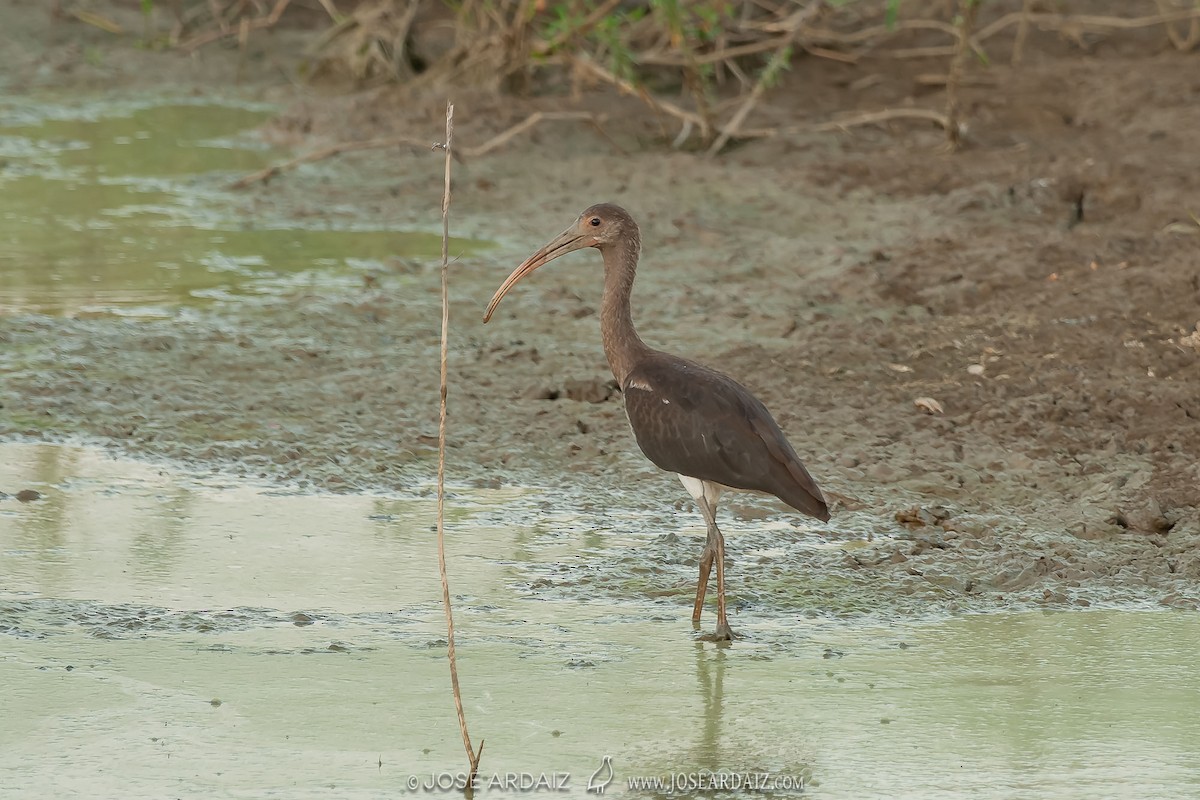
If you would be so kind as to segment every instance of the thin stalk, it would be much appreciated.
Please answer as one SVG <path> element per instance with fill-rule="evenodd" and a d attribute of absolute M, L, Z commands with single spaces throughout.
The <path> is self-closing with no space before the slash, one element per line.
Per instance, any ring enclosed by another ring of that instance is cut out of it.
<path fill-rule="evenodd" d="M 453 614 L 447 573 L 444 538 L 445 463 L 448 380 L 448 336 L 449 314 L 448 279 L 449 249 L 449 210 L 451 198 L 451 180 L 453 117 L 454 104 L 448 102 L 446 121 L 444 194 L 442 208 L 443 233 L 442 240 L 441 291 L 440 392 L 437 484 L 437 550 L 443 602 L 447 627 L 448 658 L 454 702 L 464 746 L 468 757 L 470 769 L 466 792 L 470 797 L 483 747 L 482 739 L 478 750 L 473 749 L 466 721 L 457 671 Z"/>

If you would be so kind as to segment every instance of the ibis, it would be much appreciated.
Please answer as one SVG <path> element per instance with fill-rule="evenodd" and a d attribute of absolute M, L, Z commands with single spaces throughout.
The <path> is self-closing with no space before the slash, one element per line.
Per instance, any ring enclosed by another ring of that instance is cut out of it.
<path fill-rule="evenodd" d="M 631 215 L 616 205 L 605 203 L 585 209 L 575 223 L 520 264 L 498 288 L 487 307 L 483 321 L 488 322 L 500 302 L 516 283 L 553 259 L 592 246 L 602 253 L 605 283 L 599 317 L 605 356 L 622 392 L 627 416 L 640 449 L 659 468 L 676 474 L 699 507 L 707 527 L 707 539 L 699 560 L 699 576 L 691 620 L 698 628 L 712 568 L 715 562 L 717 589 L 717 622 L 715 632 L 705 637 L 724 642 L 736 638 L 727 619 L 725 580 L 725 541 L 716 521 L 717 503 L 724 490 L 746 490 L 771 494 L 801 513 L 826 522 L 830 515 L 824 496 L 769 411 L 755 395 L 731 377 L 690 360 L 659 351 L 645 344 L 635 329 L 631 314 L 631 295 L 640 253 L 640 230 Z"/>

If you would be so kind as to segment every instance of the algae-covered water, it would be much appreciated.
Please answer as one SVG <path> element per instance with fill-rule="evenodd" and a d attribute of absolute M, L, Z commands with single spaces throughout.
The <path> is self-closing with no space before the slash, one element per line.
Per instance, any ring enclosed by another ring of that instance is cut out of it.
<path fill-rule="evenodd" d="M 393 267 L 397 257 L 432 258 L 440 253 L 440 235 L 433 233 L 359 228 L 318 197 L 304 223 L 238 207 L 224 187 L 233 179 L 286 157 L 249 132 L 270 117 L 270 109 L 259 105 L 161 99 L 135 102 L 107 100 L 56 102 L 0 98 L 0 313 L 31 310 L 59 314 L 115 313 L 138 316 L 168 316 L 180 305 L 310 286 L 317 289 L 364 280 L 362 276 Z M 483 243 L 455 239 L 454 253 L 471 252 Z"/>
<path fill-rule="evenodd" d="M 145 463 L 117 460 L 94 448 L 11 443 L 0 448 L 0 526 L 0 680 L 6 688 L 0 735 L 0 764 L 9 796 L 391 797 L 459 770 L 464 760 L 449 691 L 429 497 L 300 495 Z M 1194 614 L 1126 610 L 978 615 L 904 623 L 816 620 L 756 608 L 751 637 L 728 648 L 694 641 L 684 602 L 575 598 L 531 591 L 540 564 L 588 558 L 590 534 L 575 528 L 539 541 L 529 531 L 544 491 L 460 489 L 452 494 L 448 546 L 466 709 L 475 737 L 486 739 L 483 776 L 510 788 L 544 777 L 577 797 L 608 755 L 618 793 L 640 778 L 687 781 L 777 779 L 814 797 L 857 798 L 1196 796 L 1200 791 L 1200 676 L 1194 657 L 1200 619 Z M 678 535 L 700 538 L 691 518 L 681 516 Z M 35 489 L 43 498 L 20 503 L 18 489 Z M 638 547 L 637 537 L 608 547 Z"/>

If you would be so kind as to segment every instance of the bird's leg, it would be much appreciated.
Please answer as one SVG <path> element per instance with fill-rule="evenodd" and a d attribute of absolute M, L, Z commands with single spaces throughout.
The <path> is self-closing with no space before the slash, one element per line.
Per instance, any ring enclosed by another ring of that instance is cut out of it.
<path fill-rule="evenodd" d="M 713 534 L 715 526 L 709 521 L 708 526 L 708 537 L 700 558 L 699 569 L 699 577 L 692 618 L 693 624 L 699 625 L 710 572 L 716 553 L 716 549 Z M 703 504 L 705 500 L 701 499 L 697 501 Z"/>
<path fill-rule="evenodd" d="M 735 636 L 728 623 L 726 601 L 724 573 L 725 550 L 723 537 L 718 533 L 718 543 L 716 555 L 716 565 L 718 598 L 716 640 L 729 641 L 733 640 Z"/>
<path fill-rule="evenodd" d="M 707 580 L 709 568 L 715 558 L 716 565 L 718 598 L 716 631 L 712 638 L 717 641 L 730 641 L 737 637 L 728 624 L 725 593 L 724 566 L 725 549 L 723 536 L 715 522 L 715 503 L 710 504 L 707 498 L 701 497 L 698 501 L 708 528 L 708 537 L 701 561 L 701 585 L 698 589 L 697 605 L 694 610 L 693 620 L 698 622 L 700 606 L 703 600 L 702 594 Z"/>

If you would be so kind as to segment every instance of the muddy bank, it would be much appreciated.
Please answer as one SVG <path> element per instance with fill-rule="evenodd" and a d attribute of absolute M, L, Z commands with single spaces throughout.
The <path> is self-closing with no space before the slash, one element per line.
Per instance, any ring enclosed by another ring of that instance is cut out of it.
<path fill-rule="evenodd" d="M 823 486 L 839 498 L 831 524 L 814 528 L 766 499 L 738 498 L 727 503 L 738 602 L 799 613 L 924 612 L 1028 602 L 1060 607 L 1128 601 L 1194 608 L 1200 593 L 1199 353 L 1190 335 L 1200 318 L 1200 229 L 1188 228 L 1200 167 L 1191 132 L 1200 129 L 1196 57 L 1164 52 L 1132 38 L 1085 56 L 1048 43 L 1022 70 L 993 65 L 994 86 L 969 90 L 972 142 L 962 154 L 943 154 L 938 132 L 905 126 L 749 144 L 715 162 L 663 150 L 637 101 L 596 95 L 585 102 L 624 121 L 605 138 L 589 128 L 558 124 L 456 171 L 455 229 L 499 243 L 493 251 L 458 259 L 454 271 L 450 477 L 457 486 L 548 486 L 594 528 L 630 545 L 599 550 L 594 572 L 537 575 L 558 591 L 671 596 L 686 604 L 697 543 L 668 531 L 700 524 L 673 478 L 658 473 L 636 452 L 600 349 L 597 327 L 599 260 L 587 253 L 543 271 L 510 296 L 486 329 L 478 321 L 483 304 L 511 266 L 595 200 L 617 200 L 643 223 L 645 251 L 634 310 L 647 341 L 731 372 L 761 395 Z M 15 314 L 0 318 L 0 437 L 60 439 L 82 436 L 118 450 L 173 459 L 313 490 L 427 492 L 436 442 L 437 281 L 434 261 L 415 257 L 358 281 L 204 306 L 178 318 L 138 321 Z M 244 212 L 435 229 L 442 169 L 435 155 L 361 154 L 307 168 L 229 199 Z M 437 108 L 389 104 L 379 97 L 298 97 L 277 86 L 269 94 L 288 108 L 263 135 L 283 145 L 355 138 L 382 130 L 437 138 Z M 763 113 L 791 117 L 898 103 L 913 95 L 918 66 L 813 64 Z M 478 141 L 539 104 L 470 98 L 458 111 L 461 136 Z M 170 53 L 115 56 L 164 65 L 180 83 L 195 79 Z M 845 81 L 875 72 L 882 78 L 848 102 Z M 913 401 L 935 399 L 945 412 L 930 414 Z M 820 536 L 854 547 L 814 548 Z"/>

